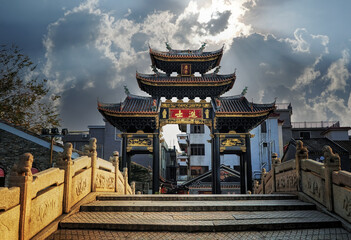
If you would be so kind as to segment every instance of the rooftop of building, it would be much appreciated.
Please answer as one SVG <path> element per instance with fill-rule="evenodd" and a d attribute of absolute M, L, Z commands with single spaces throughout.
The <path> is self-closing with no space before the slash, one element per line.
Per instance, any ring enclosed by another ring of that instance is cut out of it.
<path fill-rule="evenodd" d="M 235 73 L 229 74 L 217 74 L 213 73 L 209 74 L 204 74 L 201 76 L 189 76 L 183 77 L 175 76 L 177 77 L 169 76 L 165 75 L 167 74 L 144 74 L 136 72 L 136 78 L 138 79 L 145 80 L 149 82 L 161 83 L 176 84 L 181 83 L 190 84 L 197 83 L 195 84 L 202 83 L 214 83 L 214 84 L 223 82 L 227 82 L 229 81 L 234 82 L 236 78 L 236 74 Z"/>
<path fill-rule="evenodd" d="M 102 111 L 113 113 L 129 114 L 133 113 L 148 114 L 153 114 L 157 113 L 158 109 L 158 105 L 159 101 L 151 97 L 138 96 L 136 95 L 129 94 L 125 99 L 123 102 L 115 104 L 101 103 L 100 101 L 98 104 L 98 109 Z"/>
<path fill-rule="evenodd" d="M 153 49 L 149 46 L 149 50 L 150 54 L 172 58 L 196 58 L 209 57 L 218 56 L 223 54 L 223 47 L 220 49 L 213 51 L 206 51 L 205 53 L 204 49 L 206 44 L 203 44 L 199 49 L 193 50 L 188 49 L 186 50 L 176 50 L 171 48 L 167 42 L 166 44 L 166 48 L 167 46 L 168 51 L 160 51 Z"/>
<path fill-rule="evenodd" d="M 268 104 L 261 104 L 250 102 L 242 95 L 238 95 L 234 96 L 226 97 L 221 97 L 217 98 L 215 102 L 217 109 L 216 113 L 256 113 L 267 112 L 271 111 L 275 109 L 275 102 Z"/>

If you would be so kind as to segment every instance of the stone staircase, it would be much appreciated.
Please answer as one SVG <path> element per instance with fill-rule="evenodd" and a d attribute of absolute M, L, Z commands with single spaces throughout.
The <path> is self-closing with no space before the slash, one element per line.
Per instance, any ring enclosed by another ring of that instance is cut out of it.
<path fill-rule="evenodd" d="M 341 224 L 338 220 L 316 210 L 315 205 L 298 200 L 295 195 L 281 194 L 257 195 L 143 195 L 121 196 L 110 194 L 100 194 L 95 201 L 81 206 L 79 212 L 64 219 L 60 224 L 60 229 L 73 230 L 91 229 L 110 231 L 131 231 L 168 232 L 223 232 L 246 231 L 263 231 L 297 229 L 341 228 Z"/>

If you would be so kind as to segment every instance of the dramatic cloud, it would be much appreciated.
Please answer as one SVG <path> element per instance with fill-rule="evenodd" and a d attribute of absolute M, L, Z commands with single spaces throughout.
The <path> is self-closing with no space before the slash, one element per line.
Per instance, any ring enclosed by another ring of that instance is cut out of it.
<path fill-rule="evenodd" d="M 230 73 L 237 69 L 237 80 L 233 88 L 227 95 L 238 94 L 248 85 L 247 99 L 257 102 L 273 102 L 277 96 L 277 102 L 291 102 L 293 107 L 293 121 L 302 121 L 340 120 L 343 125 L 351 125 L 350 66 L 351 33 L 345 30 L 345 22 L 351 21 L 351 16 L 348 10 L 351 6 L 350 1 L 340 1 L 337 6 L 333 2 L 307 1 L 247 0 L 226 0 L 178 1 L 174 0 L 128 1 L 109 1 L 91 0 L 81 1 L 77 6 L 75 1 L 58 1 L 48 2 L 44 0 L 29 4 L 20 0 L 3 2 L 4 8 L 0 8 L 0 35 L 3 43 L 16 42 L 38 62 L 43 75 L 48 79 L 52 91 L 62 95 L 60 106 L 64 127 L 77 130 L 84 129 L 90 124 L 102 124 L 102 118 L 96 109 L 96 101 L 111 102 L 123 101 L 125 97 L 123 85 L 127 85 L 132 94 L 147 95 L 138 88 L 135 76 L 136 70 L 145 73 L 151 73 L 148 46 L 164 51 L 166 41 L 175 49 L 195 49 L 200 47 L 203 42 L 207 43 L 206 50 L 219 49 L 225 43 L 225 51 L 221 64 L 221 73 Z"/>
<path fill-rule="evenodd" d="M 133 14 L 130 8 L 122 18 L 116 18 L 113 13 L 102 11 L 99 0 L 88 0 L 73 8 L 66 11 L 62 17 L 49 25 L 44 44 L 46 51 L 46 61 L 44 72 L 49 81 L 50 86 L 54 93 L 62 94 L 61 110 L 62 118 L 76 128 L 73 119 L 82 118 L 76 123 L 89 125 L 93 119 L 98 119 L 98 114 L 96 110 L 96 99 L 109 102 L 123 101 L 123 85 L 127 85 L 131 92 L 137 94 L 143 94 L 137 86 L 135 78 L 135 71 L 150 72 L 150 60 L 148 54 L 148 45 L 154 48 L 163 50 L 165 47 L 164 42 L 168 41 L 174 48 L 198 48 L 202 42 L 207 42 L 209 49 L 220 48 L 225 42 L 229 47 L 235 37 L 249 34 L 250 27 L 243 24 L 238 19 L 247 11 L 242 5 L 245 1 L 238 4 L 226 1 L 209 1 L 199 7 L 196 1 L 190 1 L 182 13 L 177 15 L 169 11 L 155 11 L 148 14 L 142 21 L 127 18 Z"/>

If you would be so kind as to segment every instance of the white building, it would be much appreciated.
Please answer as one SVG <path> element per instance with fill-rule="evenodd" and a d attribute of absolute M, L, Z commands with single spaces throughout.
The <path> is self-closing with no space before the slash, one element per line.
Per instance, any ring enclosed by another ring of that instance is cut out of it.
<path fill-rule="evenodd" d="M 211 170 L 211 144 L 210 129 L 204 125 L 180 125 L 180 129 L 183 133 L 177 135 L 179 145 L 182 153 L 178 155 L 177 160 L 178 167 L 177 172 L 177 178 L 178 184 L 191 179 L 204 173 Z M 255 136 L 251 140 L 251 151 L 252 171 L 254 179 L 259 179 L 262 167 L 269 171 L 271 167 L 271 155 L 273 152 L 278 153 L 279 158 L 283 155 L 282 142 L 282 121 L 279 121 L 279 114 L 272 114 L 269 118 L 250 132 Z M 220 156 L 221 163 L 233 169 L 240 171 L 240 160 L 239 156 L 232 154 L 228 154 Z"/>

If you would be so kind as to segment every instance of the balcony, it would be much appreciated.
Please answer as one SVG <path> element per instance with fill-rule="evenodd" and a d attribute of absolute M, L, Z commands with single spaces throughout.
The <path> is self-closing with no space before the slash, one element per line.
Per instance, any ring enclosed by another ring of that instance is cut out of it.
<path fill-rule="evenodd" d="M 179 155 L 177 158 L 177 162 L 179 165 L 180 166 L 187 166 L 189 157 L 188 155 Z"/>
<path fill-rule="evenodd" d="M 184 133 L 180 133 L 182 134 L 178 134 L 177 137 L 180 148 L 183 151 L 185 151 L 189 145 L 189 138 L 188 134 Z"/>
<path fill-rule="evenodd" d="M 292 122 L 292 128 L 321 128 L 336 127 L 340 127 L 340 125 L 339 121 L 320 121 L 316 122 Z"/>

